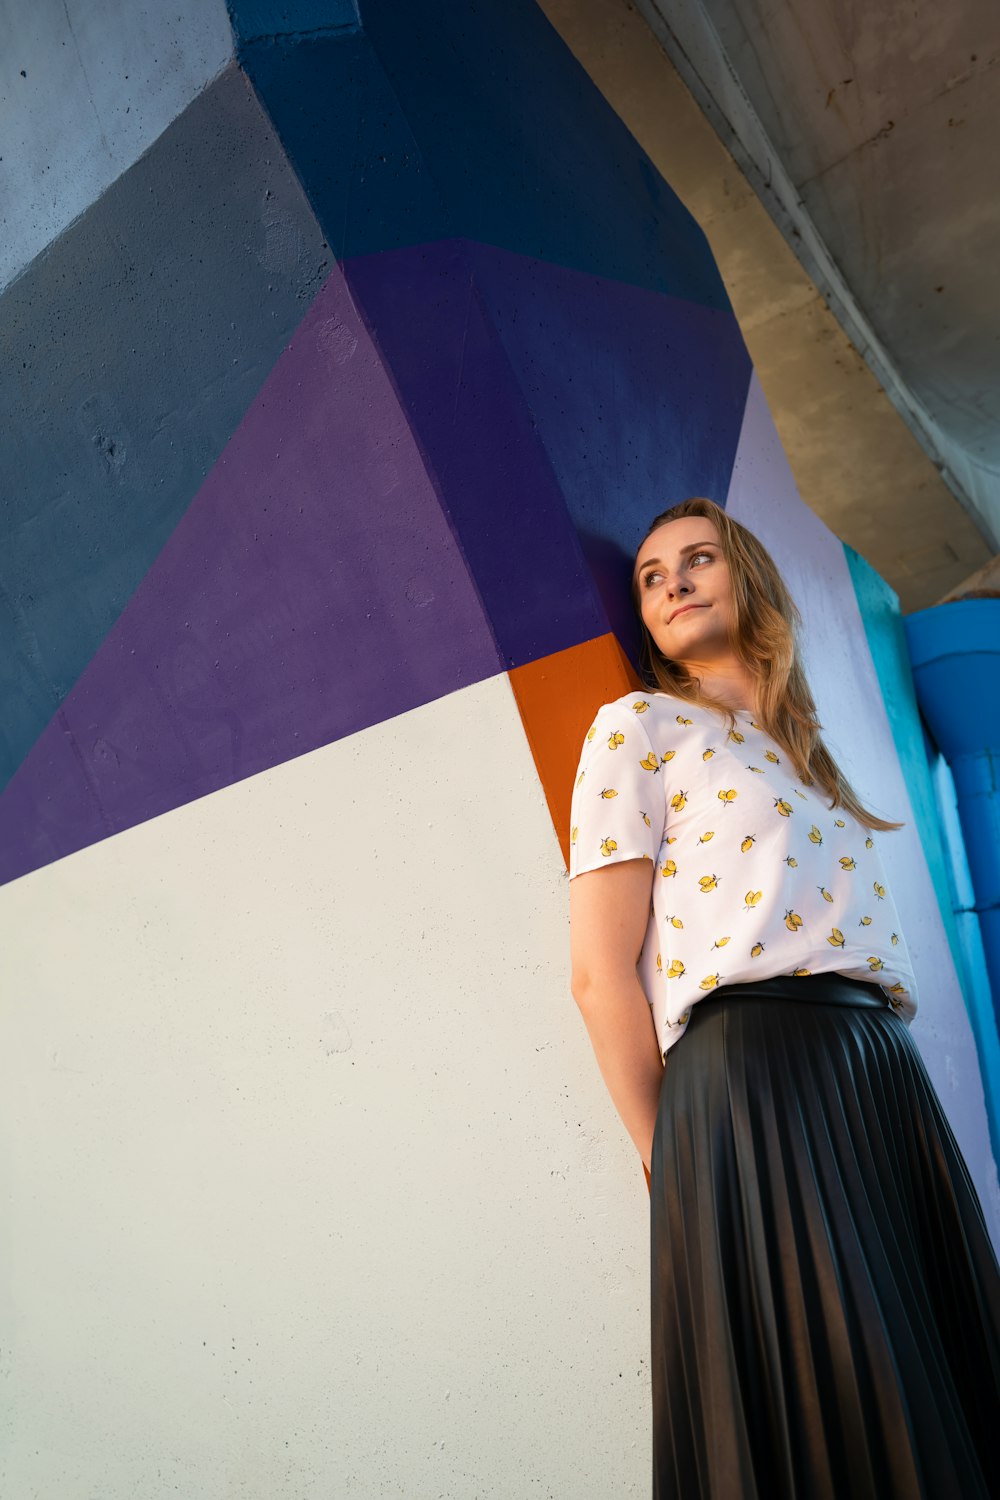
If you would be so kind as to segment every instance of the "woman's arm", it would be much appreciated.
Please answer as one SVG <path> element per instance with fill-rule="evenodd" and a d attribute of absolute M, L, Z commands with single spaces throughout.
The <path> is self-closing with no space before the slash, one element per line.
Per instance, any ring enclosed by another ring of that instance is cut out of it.
<path fill-rule="evenodd" d="M 584 1019 L 602 1076 L 624 1124 L 648 1172 L 663 1069 L 650 1008 L 635 969 L 648 923 L 654 863 L 648 859 L 635 859 L 577 875 L 570 883 L 572 992 Z"/>

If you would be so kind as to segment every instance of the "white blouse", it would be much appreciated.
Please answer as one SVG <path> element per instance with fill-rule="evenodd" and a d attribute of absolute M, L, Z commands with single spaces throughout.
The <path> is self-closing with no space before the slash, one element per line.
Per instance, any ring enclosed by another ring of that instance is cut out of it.
<path fill-rule="evenodd" d="M 601 707 L 585 739 L 572 798 L 570 878 L 618 861 L 649 858 L 654 864 L 651 913 L 638 967 L 663 1057 L 684 1032 L 693 1004 L 719 986 L 777 976 L 834 972 L 880 985 L 895 1011 L 909 1023 L 917 1008 L 912 966 L 875 836 L 844 808 L 829 809 L 826 793 L 801 781 L 786 755 L 743 710 L 731 732 L 725 712 L 692 705 L 666 693 L 631 693 Z"/>

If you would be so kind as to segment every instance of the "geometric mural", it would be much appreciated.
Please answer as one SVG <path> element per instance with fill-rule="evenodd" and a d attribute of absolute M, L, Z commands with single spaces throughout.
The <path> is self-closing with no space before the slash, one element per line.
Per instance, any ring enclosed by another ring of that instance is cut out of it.
<path fill-rule="evenodd" d="M 53 209 L 60 232 L 2 293 L 0 467 L 15 479 L 0 502 L 0 893 L 5 979 L 1 1056 L 12 1277 L 9 1346 L 24 1415 L 8 1474 L 10 1493 L 268 1495 L 647 1494 L 648 1199 L 570 1000 L 565 862 L 570 782 L 593 709 L 635 684 L 635 631 L 626 596 L 631 554 L 654 513 L 693 493 L 723 504 L 770 548 L 802 612 L 805 664 L 834 753 L 868 805 L 907 825 L 882 841 L 922 1000 L 915 1031 L 995 1231 L 1000 1207 L 976 1054 L 944 923 L 942 859 L 895 599 L 873 585 L 799 495 L 704 235 L 532 0 L 232 0 L 229 62 L 213 73 L 210 24 L 148 27 L 123 0 L 105 0 L 117 59 L 139 48 L 147 94 L 175 65 L 193 85 L 151 101 L 143 147 L 94 169 L 92 201 Z M 73 85 L 88 150 L 127 95 L 92 66 Z M 61 58 L 99 56 L 91 33 L 75 54 L 71 10 L 42 3 Z M 70 121 L 58 170 L 73 176 Z"/>

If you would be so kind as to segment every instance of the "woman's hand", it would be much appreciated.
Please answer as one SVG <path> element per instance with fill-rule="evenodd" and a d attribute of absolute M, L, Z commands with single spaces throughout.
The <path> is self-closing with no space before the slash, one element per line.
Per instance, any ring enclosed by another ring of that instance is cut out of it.
<path fill-rule="evenodd" d="M 635 969 L 648 924 L 654 864 L 648 859 L 623 861 L 575 876 L 570 885 L 572 992 L 585 1021 L 602 1076 L 626 1128 L 648 1172 L 663 1070 L 650 1008 Z"/>

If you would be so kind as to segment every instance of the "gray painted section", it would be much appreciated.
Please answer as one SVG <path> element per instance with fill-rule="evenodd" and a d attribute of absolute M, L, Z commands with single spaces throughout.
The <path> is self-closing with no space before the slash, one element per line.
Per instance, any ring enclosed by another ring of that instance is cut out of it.
<path fill-rule="evenodd" d="M 993 291 L 1000 246 L 1000 211 L 989 187 L 1000 119 L 1000 10 L 988 0 L 963 0 L 950 7 L 837 7 L 832 0 L 777 0 L 636 0 L 686 83 L 894 404 L 992 547 L 1000 549 L 1000 302 Z"/>
<path fill-rule="evenodd" d="M 183 514 L 300 322 L 332 263 L 324 240 L 277 140 L 243 74 L 234 65 L 194 102 L 146 155 L 0 298 L 5 358 L 0 368 L 0 476 L 0 623 L 0 787 L 4 784 L 86 666 Z"/>
<path fill-rule="evenodd" d="M 0 287 L 12 279 L 143 154 L 233 56 L 232 36 L 224 0 L 173 0 L 169 6 L 146 0 L 0 0 L 0 110 L 3 114 L 0 153 Z"/>

